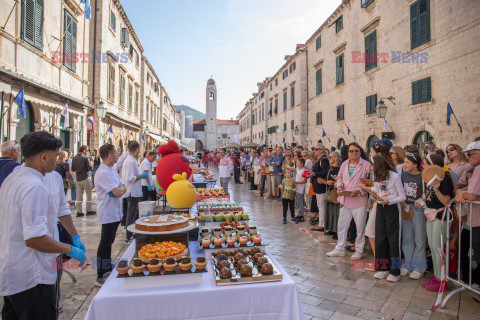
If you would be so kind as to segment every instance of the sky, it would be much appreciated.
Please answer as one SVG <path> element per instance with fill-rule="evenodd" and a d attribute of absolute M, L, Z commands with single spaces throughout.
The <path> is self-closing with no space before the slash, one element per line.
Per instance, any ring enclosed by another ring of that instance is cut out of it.
<path fill-rule="evenodd" d="M 275 74 L 284 63 L 284 56 L 294 54 L 297 43 L 304 43 L 315 32 L 340 4 L 342 0 L 120 0 L 144 49 L 144 54 L 153 66 L 162 84 L 166 89 L 174 105 L 185 104 L 205 113 L 205 90 L 208 79 L 212 76 L 217 86 L 217 119 L 235 119 L 257 88 L 256 84 Z"/>

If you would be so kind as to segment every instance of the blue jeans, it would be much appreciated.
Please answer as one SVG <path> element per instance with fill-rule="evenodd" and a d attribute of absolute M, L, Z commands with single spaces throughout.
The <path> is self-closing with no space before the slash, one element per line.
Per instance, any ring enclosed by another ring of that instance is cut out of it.
<path fill-rule="evenodd" d="M 76 201 L 76 184 L 73 183 L 73 181 L 71 181 L 71 199 L 72 201 Z"/>
<path fill-rule="evenodd" d="M 93 166 L 92 177 L 92 184 L 94 187 L 94 178 L 95 174 L 99 167 L 99 165 L 95 165 Z"/>
<path fill-rule="evenodd" d="M 424 209 L 409 204 L 408 207 L 412 209 L 413 213 L 413 217 L 412 220 L 408 221 L 402 219 L 402 250 L 404 255 L 404 259 L 402 262 L 402 268 L 412 271 L 413 270 L 423 273 L 427 270 L 426 247 L 426 219 L 424 213 Z"/>

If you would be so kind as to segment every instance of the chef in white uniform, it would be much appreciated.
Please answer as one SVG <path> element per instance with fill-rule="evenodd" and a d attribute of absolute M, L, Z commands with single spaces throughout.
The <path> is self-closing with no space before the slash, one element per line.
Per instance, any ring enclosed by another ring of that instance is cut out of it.
<path fill-rule="evenodd" d="M 4 304 L 2 312 L 3 319 L 57 319 L 56 290 L 55 284 L 57 280 L 56 257 L 62 253 L 80 261 L 81 266 L 85 260 L 84 248 L 61 243 L 58 239 L 57 217 L 62 222 L 68 220 L 66 215 L 60 216 L 59 208 L 50 188 L 46 185 L 44 179 L 45 175 L 54 169 L 62 142 L 46 131 L 28 133 L 21 140 L 21 150 L 25 160 L 25 166 L 20 167 L 9 175 L 5 180 L 0 191 L 0 256 L 0 295 L 4 297 Z M 63 182 L 61 191 L 63 195 Z"/>

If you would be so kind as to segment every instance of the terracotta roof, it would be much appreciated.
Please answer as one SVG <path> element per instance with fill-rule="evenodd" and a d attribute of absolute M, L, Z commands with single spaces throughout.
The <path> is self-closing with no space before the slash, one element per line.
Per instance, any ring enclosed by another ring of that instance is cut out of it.
<path fill-rule="evenodd" d="M 194 119 L 193 122 L 194 126 L 196 124 L 206 124 L 206 120 L 204 119 Z"/>

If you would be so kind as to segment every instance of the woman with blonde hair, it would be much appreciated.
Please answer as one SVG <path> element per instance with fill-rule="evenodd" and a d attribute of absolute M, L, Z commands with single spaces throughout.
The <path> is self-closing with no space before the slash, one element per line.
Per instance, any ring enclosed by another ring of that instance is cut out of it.
<path fill-rule="evenodd" d="M 404 149 L 398 146 L 393 146 L 390 150 L 390 155 L 393 161 L 394 166 L 395 164 L 396 172 L 401 175 L 403 169 L 404 163 L 404 161 L 406 153 Z"/>
<path fill-rule="evenodd" d="M 463 186 L 467 184 L 466 178 L 466 174 L 473 166 L 466 160 L 465 155 L 461 153 L 462 149 L 459 145 L 455 144 L 449 144 L 446 149 L 446 153 L 448 161 L 449 169 L 454 172 L 459 179 L 459 186 Z"/>
<path fill-rule="evenodd" d="M 64 189 L 65 195 L 69 189 L 71 188 L 70 181 L 67 175 L 69 173 L 70 169 L 68 162 L 68 152 L 64 150 L 59 153 L 59 155 L 57 159 L 57 163 L 54 169 L 56 171 L 61 175 L 63 180 L 64 185 Z"/>

